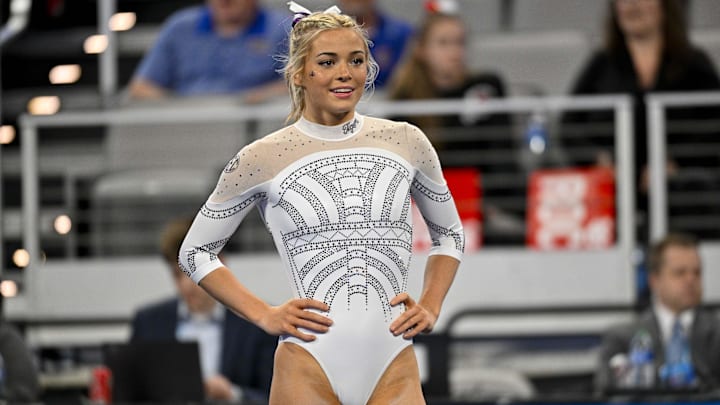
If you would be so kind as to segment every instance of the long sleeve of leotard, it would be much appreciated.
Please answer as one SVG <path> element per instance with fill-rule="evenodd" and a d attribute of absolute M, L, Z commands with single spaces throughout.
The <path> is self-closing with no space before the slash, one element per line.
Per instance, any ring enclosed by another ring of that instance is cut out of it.
<path fill-rule="evenodd" d="M 416 170 L 411 186 L 411 194 L 427 225 L 433 242 L 429 255 L 446 255 L 461 260 L 464 249 L 464 234 L 461 222 L 454 201 L 443 176 L 437 153 L 427 138 L 418 128 L 407 124 L 407 135 L 412 154 L 413 164 Z"/>
<path fill-rule="evenodd" d="M 215 189 L 196 216 L 179 252 L 179 262 L 183 271 L 197 283 L 208 274 L 223 265 L 218 255 L 251 209 L 264 201 L 266 194 L 265 186 L 268 175 L 256 154 L 258 147 L 255 143 L 242 149 L 226 166 L 221 175 Z"/>

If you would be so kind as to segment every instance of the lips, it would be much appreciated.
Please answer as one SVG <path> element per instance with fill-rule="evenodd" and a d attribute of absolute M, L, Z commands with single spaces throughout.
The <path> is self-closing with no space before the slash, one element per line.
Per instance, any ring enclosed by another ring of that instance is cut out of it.
<path fill-rule="evenodd" d="M 343 87 L 339 88 L 331 89 L 331 91 L 336 97 L 343 98 L 347 98 L 351 96 L 354 92 L 354 88 L 350 87 Z"/>

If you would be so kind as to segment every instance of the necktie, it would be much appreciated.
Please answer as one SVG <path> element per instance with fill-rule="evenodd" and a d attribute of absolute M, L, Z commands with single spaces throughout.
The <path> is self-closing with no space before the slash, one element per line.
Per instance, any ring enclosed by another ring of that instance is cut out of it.
<path fill-rule="evenodd" d="M 666 350 L 666 362 L 661 372 L 664 381 L 669 387 L 678 388 L 691 386 L 694 382 L 694 373 L 688 339 L 678 317 L 673 324 L 671 337 Z"/>

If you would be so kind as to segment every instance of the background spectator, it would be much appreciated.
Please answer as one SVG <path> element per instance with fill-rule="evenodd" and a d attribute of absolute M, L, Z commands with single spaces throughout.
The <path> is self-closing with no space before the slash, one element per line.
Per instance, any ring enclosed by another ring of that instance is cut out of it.
<path fill-rule="evenodd" d="M 199 341 L 201 363 L 205 385 L 206 397 L 211 400 L 237 400 L 241 398 L 267 400 L 272 375 L 273 359 L 276 342 L 275 338 L 221 306 L 200 287 L 182 273 L 177 262 L 180 245 L 191 224 L 190 220 L 182 219 L 170 222 L 161 237 L 161 251 L 172 273 L 173 280 L 179 296 L 141 308 L 135 315 L 132 324 L 132 341 Z"/>
<path fill-rule="evenodd" d="M 572 95 L 590 95 L 626 93 L 634 98 L 634 158 L 638 192 L 636 199 L 641 217 L 646 210 L 646 194 L 648 186 L 646 109 L 644 97 L 651 92 L 692 91 L 720 89 L 720 79 L 712 63 L 705 53 L 691 44 L 688 38 L 684 10 L 676 0 L 610 0 L 605 32 L 605 47 L 594 53 L 582 69 L 572 90 Z M 594 131 L 589 129 L 587 123 L 610 123 L 613 119 L 612 112 L 569 113 L 564 117 L 563 140 L 565 145 L 571 148 L 571 163 L 577 165 L 596 164 L 610 167 L 614 163 L 613 150 L 614 139 L 608 135 L 608 131 Z M 684 161 L 672 156 L 672 148 L 668 148 L 670 158 L 667 163 L 668 174 L 672 177 L 677 175 L 679 167 L 700 165 L 717 167 L 720 162 L 715 155 L 701 162 L 697 156 Z M 706 109 L 696 108 L 671 111 L 668 117 L 670 121 L 679 119 L 702 118 L 712 114 Z M 680 140 L 684 143 L 693 141 L 692 135 L 684 134 Z M 639 231 L 641 240 L 646 240 L 644 225 Z M 673 143 L 673 136 L 668 136 L 669 143 Z"/>
<path fill-rule="evenodd" d="M 285 86 L 276 70 L 278 66 L 274 57 L 285 54 L 286 44 L 285 38 L 289 29 L 289 20 L 287 15 L 261 7 L 259 0 L 207 0 L 205 5 L 187 8 L 174 13 L 164 25 L 153 48 L 143 58 L 129 86 L 130 96 L 134 98 L 158 98 L 169 95 L 184 95 L 224 94 L 245 92 L 246 101 L 257 102 L 272 97 L 285 94 Z"/>
<path fill-rule="evenodd" d="M 10 403 L 27 403 L 37 400 L 40 392 L 38 373 L 29 350 L 21 334 L 16 327 L 6 321 L 4 316 L 0 316 L 0 353 L 1 359 L 0 370 L 3 374 L 3 385 L 0 389 L 0 400 L 4 400 Z M 0 314 L 4 312 L 2 310 L 4 297 L 0 293 Z"/>
<path fill-rule="evenodd" d="M 700 389 L 717 389 L 720 385 L 720 322 L 715 314 L 702 309 L 702 266 L 696 239 L 692 236 L 680 234 L 671 234 L 651 247 L 649 254 L 649 282 L 653 298 L 652 307 L 643 312 L 637 321 L 627 325 L 622 325 L 611 330 L 604 336 L 595 382 L 598 391 L 604 391 L 621 386 L 627 370 L 618 359 L 624 357 L 629 358 L 633 339 L 637 339 L 639 334 L 645 334 L 651 337 L 653 378 L 652 387 L 658 388 L 672 386 L 668 374 L 675 339 L 680 339 L 685 347 L 689 351 L 693 377 Z M 612 362 L 617 368 L 611 367 Z"/>
<path fill-rule="evenodd" d="M 474 72 L 469 69 L 466 60 L 468 33 L 455 2 L 427 2 L 428 13 L 421 23 L 407 56 L 397 69 L 389 86 L 389 98 L 395 100 L 452 99 L 472 98 L 480 100 L 505 97 L 506 93 L 504 81 L 495 72 Z M 525 187 L 520 186 L 513 189 L 507 187 L 493 188 L 492 181 L 484 182 L 488 174 L 516 175 L 524 179 L 524 173 L 520 171 L 515 153 L 516 149 L 511 130 L 511 120 L 508 114 L 460 114 L 455 115 L 431 115 L 395 117 L 411 122 L 423 130 L 437 149 L 444 167 L 474 167 L 480 170 L 483 180 L 484 202 L 483 213 L 488 223 L 486 243 L 494 243 L 492 234 L 497 228 L 497 219 L 509 210 L 507 206 L 502 209 L 495 199 L 513 196 L 522 201 Z M 522 243 L 522 233 L 516 233 L 517 243 Z M 521 212 L 524 204 L 520 203 L 517 207 Z M 518 218 L 522 217 L 520 212 L 516 212 Z M 524 225 L 518 224 L 520 230 Z"/>
<path fill-rule="evenodd" d="M 340 0 L 339 6 L 343 13 L 354 16 L 360 25 L 366 29 L 373 44 L 371 52 L 380 68 L 379 73 L 375 81 L 375 87 L 380 88 L 386 85 L 388 80 L 402 56 L 413 34 L 413 28 L 411 24 L 393 17 L 383 12 L 377 5 L 376 0 Z"/>

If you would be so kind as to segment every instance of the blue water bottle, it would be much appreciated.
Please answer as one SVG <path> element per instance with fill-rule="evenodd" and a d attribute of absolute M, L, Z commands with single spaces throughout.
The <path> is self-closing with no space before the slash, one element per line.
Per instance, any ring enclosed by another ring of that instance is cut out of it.
<path fill-rule="evenodd" d="M 537 155 L 543 154 L 547 148 L 548 140 L 547 121 L 545 116 L 542 112 L 536 111 L 530 116 L 525 133 L 525 141 L 530 151 Z"/>
<path fill-rule="evenodd" d="M 685 388 L 694 386 L 696 382 L 696 377 L 692 363 L 691 354 L 687 339 L 678 320 L 674 324 L 671 337 L 666 352 L 666 361 L 660 370 L 660 376 L 665 386 L 672 388 Z"/>
<path fill-rule="evenodd" d="M 629 353 L 630 367 L 626 386 L 636 388 L 652 388 L 655 382 L 655 374 L 653 344 L 652 337 L 648 331 L 644 329 L 639 329 L 631 340 Z"/>

